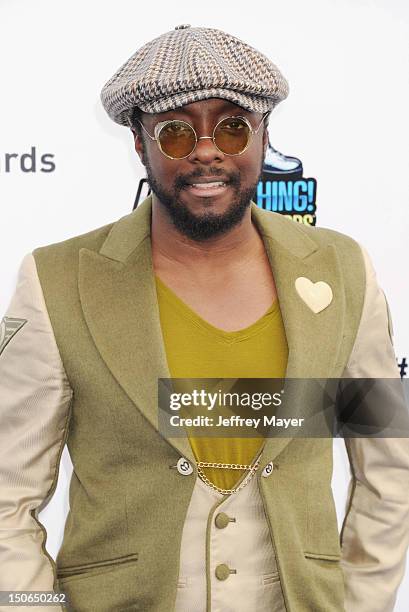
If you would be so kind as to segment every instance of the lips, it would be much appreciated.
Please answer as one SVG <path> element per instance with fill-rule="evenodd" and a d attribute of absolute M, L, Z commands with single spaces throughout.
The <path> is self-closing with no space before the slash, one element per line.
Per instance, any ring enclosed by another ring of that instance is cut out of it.
<path fill-rule="evenodd" d="M 224 195 L 230 188 L 230 185 L 221 181 L 214 182 L 208 183 L 201 183 L 191 184 L 187 185 L 186 189 L 191 195 L 202 198 L 216 197 Z"/>
<path fill-rule="evenodd" d="M 202 177 L 195 179 L 193 179 L 187 182 L 187 186 L 198 185 L 202 186 L 203 185 L 215 183 L 219 184 L 220 183 L 225 184 L 229 182 L 229 178 L 221 176 L 223 177 Z"/>

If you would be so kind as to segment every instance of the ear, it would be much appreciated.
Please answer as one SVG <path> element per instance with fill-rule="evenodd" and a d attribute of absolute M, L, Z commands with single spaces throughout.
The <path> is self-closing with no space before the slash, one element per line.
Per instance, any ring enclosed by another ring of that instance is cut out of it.
<path fill-rule="evenodd" d="M 135 150 L 139 157 L 142 164 L 145 166 L 145 158 L 144 143 L 142 142 L 142 138 L 139 136 L 134 128 L 131 128 L 132 133 L 134 138 L 134 146 Z"/>

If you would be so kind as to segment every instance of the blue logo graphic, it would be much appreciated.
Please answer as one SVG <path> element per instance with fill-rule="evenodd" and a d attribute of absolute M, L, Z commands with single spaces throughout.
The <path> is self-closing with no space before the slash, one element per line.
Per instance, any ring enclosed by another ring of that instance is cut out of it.
<path fill-rule="evenodd" d="M 316 225 L 316 204 L 317 182 L 315 178 L 303 178 L 303 168 L 302 163 L 298 158 L 287 156 L 277 150 L 269 143 L 263 166 L 262 177 L 258 184 L 253 200 L 260 208 L 289 216 L 295 221 L 311 225 Z"/>

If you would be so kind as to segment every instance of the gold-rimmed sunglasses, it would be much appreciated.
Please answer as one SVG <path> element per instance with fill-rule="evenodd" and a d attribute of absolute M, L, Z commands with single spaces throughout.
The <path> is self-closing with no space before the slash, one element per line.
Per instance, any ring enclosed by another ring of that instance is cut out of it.
<path fill-rule="evenodd" d="M 221 153 L 228 155 L 240 155 L 248 148 L 252 135 L 256 134 L 264 120 L 272 111 L 267 111 L 254 131 L 249 120 L 243 116 L 230 116 L 222 119 L 215 125 L 212 136 L 203 136 L 198 138 L 194 127 L 185 121 L 181 120 L 168 120 L 157 123 L 154 128 L 154 137 L 149 133 L 139 119 L 137 120 L 143 129 L 152 140 L 157 142 L 159 148 L 164 155 L 171 159 L 182 159 L 188 157 L 195 149 L 199 140 L 204 139 L 212 139 L 215 146 Z M 128 119 L 131 128 L 133 123 Z"/>

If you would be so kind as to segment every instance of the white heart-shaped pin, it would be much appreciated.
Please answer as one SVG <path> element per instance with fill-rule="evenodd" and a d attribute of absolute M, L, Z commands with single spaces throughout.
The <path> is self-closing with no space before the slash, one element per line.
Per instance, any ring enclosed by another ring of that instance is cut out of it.
<path fill-rule="evenodd" d="M 332 301 L 333 295 L 330 285 L 323 281 L 319 281 L 314 283 L 309 279 L 305 277 L 298 277 L 295 282 L 295 288 L 299 295 L 312 311 L 316 314 L 325 309 Z"/>

